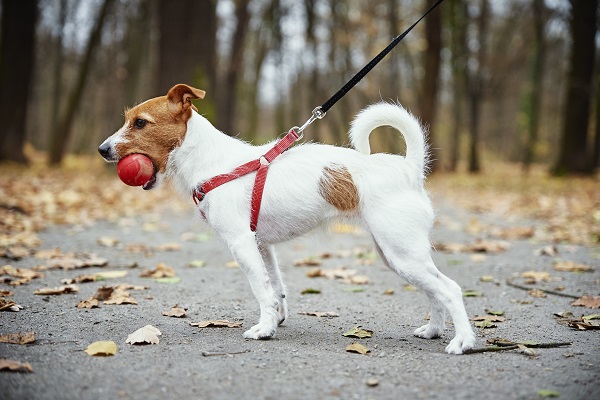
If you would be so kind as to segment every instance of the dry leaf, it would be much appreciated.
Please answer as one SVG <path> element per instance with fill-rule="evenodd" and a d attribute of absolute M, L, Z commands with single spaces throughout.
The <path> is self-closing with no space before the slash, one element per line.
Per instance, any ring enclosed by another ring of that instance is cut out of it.
<path fill-rule="evenodd" d="M 339 314 L 338 314 L 334 312 L 299 312 L 298 314 L 302 315 L 306 315 L 311 316 L 331 318 L 335 317 L 339 317 Z"/>
<path fill-rule="evenodd" d="M 368 338 L 372 337 L 373 333 L 373 331 L 361 328 L 360 326 L 357 326 L 342 334 L 342 336 L 349 337 L 360 338 L 360 339 L 364 338 Z"/>
<path fill-rule="evenodd" d="M 393 295 L 395 293 L 394 289 L 387 289 L 385 290 L 384 290 L 383 294 L 386 295 Z"/>
<path fill-rule="evenodd" d="M 474 323 L 475 327 L 481 328 L 483 329 L 494 328 L 498 327 L 492 321 L 486 320 L 481 320 L 483 321 L 478 321 Z"/>
<path fill-rule="evenodd" d="M 352 276 L 345 282 L 347 283 L 359 285 L 369 284 L 369 279 L 367 276 L 361 275 L 355 275 L 357 276 Z"/>
<path fill-rule="evenodd" d="M 129 244 L 125 246 L 125 250 L 128 252 L 135 253 L 142 253 L 147 257 L 151 257 L 153 254 L 151 247 L 147 246 L 148 245 L 137 243 L 133 243 L 135 244 Z"/>
<path fill-rule="evenodd" d="M 541 290 L 537 289 L 532 289 L 527 292 L 530 296 L 537 298 L 545 298 L 547 297 L 546 293 Z"/>
<path fill-rule="evenodd" d="M 71 294 L 79 292 L 79 287 L 76 285 L 65 285 L 60 287 L 48 288 L 43 288 L 35 290 L 33 294 L 40 295 L 54 295 Z"/>
<path fill-rule="evenodd" d="M 117 346 L 115 342 L 111 341 L 98 341 L 90 344 L 84 351 L 88 354 L 92 356 L 111 356 L 117 354 Z"/>
<path fill-rule="evenodd" d="M 103 304 L 108 305 L 112 305 L 129 304 L 138 305 L 137 301 L 131 297 L 130 293 L 122 290 L 113 290 L 109 298 L 103 301 Z"/>
<path fill-rule="evenodd" d="M 151 325 L 147 325 L 130 334 L 127 338 L 126 343 L 131 344 L 158 344 L 159 340 L 158 336 L 162 335 L 159 329 Z"/>
<path fill-rule="evenodd" d="M 118 245 L 120 241 L 118 238 L 106 236 L 102 236 L 97 239 L 97 243 L 102 246 L 107 247 L 114 247 Z"/>
<path fill-rule="evenodd" d="M 525 239 L 533 237 L 535 234 L 535 227 L 508 227 L 506 228 L 495 229 L 494 235 L 502 239 L 508 240 Z"/>
<path fill-rule="evenodd" d="M 75 306 L 78 308 L 87 308 L 85 309 L 98 308 L 99 306 L 99 302 L 97 299 L 91 298 L 90 299 L 82 300 Z"/>
<path fill-rule="evenodd" d="M 223 327 L 230 328 L 238 328 L 242 326 L 242 323 L 235 322 L 231 322 L 227 320 L 210 320 L 206 321 L 203 321 L 192 323 L 189 325 L 201 328 L 205 328 L 209 327 L 214 328 L 219 328 Z"/>
<path fill-rule="evenodd" d="M 473 254 L 470 256 L 470 260 L 473 262 L 478 262 L 476 263 L 484 262 L 486 259 L 487 258 L 485 254 Z"/>
<path fill-rule="evenodd" d="M 463 293 L 463 297 L 483 297 L 483 293 L 479 291 L 473 290 L 465 290 Z"/>
<path fill-rule="evenodd" d="M 478 239 L 473 243 L 468 246 L 468 250 L 472 252 L 500 253 L 508 249 L 510 246 L 507 242 L 501 241 L 486 240 Z"/>
<path fill-rule="evenodd" d="M 159 263 L 154 270 L 146 270 L 141 273 L 139 277 L 158 278 L 167 278 L 176 276 L 175 270 L 171 267 L 163 263 Z"/>
<path fill-rule="evenodd" d="M 346 351 L 360 354 L 365 355 L 370 352 L 370 350 L 364 346 L 358 343 L 352 343 L 346 347 Z"/>
<path fill-rule="evenodd" d="M 5 334 L 0 334 L 0 343 L 5 343 L 18 344 L 22 345 L 27 344 L 34 343 L 36 339 L 35 336 L 35 332 L 25 332 L 27 333 Z"/>
<path fill-rule="evenodd" d="M 379 381 L 377 379 L 373 378 L 368 378 L 366 382 L 367 386 L 372 387 L 378 386 L 379 385 Z"/>
<path fill-rule="evenodd" d="M 313 288 L 305 288 L 307 289 L 303 289 L 301 292 L 302 295 L 307 294 L 320 294 L 321 292 L 321 290 Z"/>
<path fill-rule="evenodd" d="M 559 261 L 561 262 L 556 262 L 553 266 L 554 269 L 558 271 L 573 272 L 594 272 L 594 267 L 584 264 L 577 263 L 572 261 Z"/>
<path fill-rule="evenodd" d="M 157 251 L 170 252 L 181 251 L 182 247 L 181 244 L 175 243 L 166 243 L 158 246 L 153 247 Z"/>
<path fill-rule="evenodd" d="M 0 359 L 0 371 L 5 370 L 6 370 L 14 372 L 34 372 L 30 363 L 21 363 L 17 361 L 5 359 Z"/>
<path fill-rule="evenodd" d="M 556 245 L 550 245 L 534 250 L 534 254 L 538 256 L 549 256 L 553 257 L 558 255 L 558 249 Z"/>
<path fill-rule="evenodd" d="M 145 290 L 149 288 L 147 286 L 139 285 L 135 285 L 123 283 L 124 284 L 120 284 L 113 286 L 113 289 L 116 290 L 124 291 L 129 290 Z"/>
<path fill-rule="evenodd" d="M 538 271 L 528 271 L 522 273 L 521 276 L 526 279 L 525 283 L 530 284 L 534 284 L 540 281 L 543 281 L 556 280 L 555 278 L 551 276 L 548 272 Z"/>
<path fill-rule="evenodd" d="M 308 270 L 305 275 L 310 278 L 322 277 L 320 268 L 312 268 Z"/>
<path fill-rule="evenodd" d="M 239 268 L 239 263 L 238 265 L 237 261 L 232 260 L 224 264 L 225 267 L 228 268 Z"/>
<path fill-rule="evenodd" d="M 97 289 L 96 293 L 92 296 L 92 299 L 94 299 L 102 301 L 109 299 L 112 294 L 114 290 L 114 288 L 110 286 L 102 286 Z"/>
<path fill-rule="evenodd" d="M 14 293 L 6 289 L 0 289 L 0 296 L 12 296 Z"/>
<path fill-rule="evenodd" d="M 23 307 L 19 305 L 15 304 L 15 302 L 11 300 L 10 300 L 0 297 L 0 311 L 12 311 L 17 312 L 24 308 Z"/>
<path fill-rule="evenodd" d="M 495 280 L 494 276 L 488 275 L 484 275 L 479 278 L 479 280 L 482 282 L 492 282 L 490 283 L 496 282 L 496 278 Z"/>
<path fill-rule="evenodd" d="M 49 249 L 37 251 L 38 252 L 34 253 L 34 257 L 38 259 L 47 259 L 63 257 L 64 255 L 60 249 L 58 248 L 52 248 L 54 249 Z"/>
<path fill-rule="evenodd" d="M 162 315 L 171 317 L 182 318 L 186 316 L 186 311 L 188 310 L 184 308 L 180 308 L 178 305 L 174 305 L 171 310 L 164 312 L 162 312 Z"/>
<path fill-rule="evenodd" d="M 586 295 L 584 296 L 583 296 L 571 303 L 572 306 L 579 306 L 594 309 L 600 308 L 600 296 L 592 296 Z"/>
<path fill-rule="evenodd" d="M 484 315 L 482 316 L 477 316 L 472 318 L 471 320 L 474 321 L 482 321 L 499 322 L 503 322 L 507 319 L 505 317 L 497 315 Z"/>

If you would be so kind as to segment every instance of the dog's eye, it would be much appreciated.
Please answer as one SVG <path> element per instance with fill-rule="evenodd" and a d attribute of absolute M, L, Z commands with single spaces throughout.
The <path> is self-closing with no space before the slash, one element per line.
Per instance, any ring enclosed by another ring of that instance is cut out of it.
<path fill-rule="evenodd" d="M 144 128 L 147 122 L 146 120 L 138 118 L 138 119 L 135 120 L 134 123 L 135 128 L 141 129 Z"/>

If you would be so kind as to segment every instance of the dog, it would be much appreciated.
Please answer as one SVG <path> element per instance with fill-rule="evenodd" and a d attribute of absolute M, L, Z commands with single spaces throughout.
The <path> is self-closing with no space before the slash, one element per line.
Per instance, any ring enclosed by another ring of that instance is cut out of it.
<path fill-rule="evenodd" d="M 197 203 L 197 207 L 207 222 L 227 245 L 246 276 L 260 307 L 260 320 L 242 335 L 249 339 L 267 339 L 273 337 L 279 325 L 287 318 L 286 289 L 282 280 L 274 249 L 275 244 L 292 239 L 341 219 L 360 224 L 369 232 L 384 263 L 408 282 L 422 290 L 431 302 L 430 322 L 414 331 L 415 336 L 428 339 L 440 337 L 445 327 L 445 316 L 448 311 L 455 328 L 455 336 L 444 350 L 451 354 L 461 354 L 475 346 L 475 337 L 464 306 L 460 286 L 441 273 L 432 261 L 429 235 L 435 219 L 431 203 L 424 186 L 428 159 L 428 148 L 424 131 L 416 118 L 398 104 L 379 103 L 362 110 L 352 123 L 349 135 L 352 149 L 313 143 L 298 145 L 284 152 L 272 162 L 266 182 L 256 230 L 250 228 L 248 222 L 251 216 L 250 203 L 255 173 L 248 174 L 216 188 Z M 132 153 L 139 153 L 151 158 L 155 172 L 142 189 L 148 190 L 158 186 L 166 179 L 170 179 L 181 194 L 188 196 L 198 189 L 198 185 L 218 175 L 228 173 L 243 163 L 261 158 L 274 144 L 255 146 L 221 132 L 199 113 L 190 100 L 204 98 L 205 92 L 184 84 L 177 84 L 166 95 L 150 99 L 126 111 L 124 125 L 99 146 L 99 152 L 107 162 L 116 162 Z M 370 152 L 369 135 L 378 126 L 391 126 L 403 135 L 407 147 L 405 156 Z"/>

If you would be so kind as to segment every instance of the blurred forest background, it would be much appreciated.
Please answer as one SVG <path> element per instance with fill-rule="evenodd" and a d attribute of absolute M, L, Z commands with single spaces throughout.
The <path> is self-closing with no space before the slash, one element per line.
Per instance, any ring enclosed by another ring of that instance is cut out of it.
<path fill-rule="evenodd" d="M 223 131 L 260 144 L 304 122 L 313 108 L 323 103 L 395 37 L 411 25 L 434 1 L 430 0 L 2 0 L 0 43 L 0 159 L 25 163 L 28 144 L 46 153 L 50 164 L 59 165 L 67 153 L 93 153 L 101 142 L 122 125 L 123 108 L 164 93 L 175 83 L 187 83 L 207 91 L 206 98 L 196 103 L 201 113 Z M 341 145 L 347 143 L 347 128 L 356 111 L 379 100 L 397 101 L 412 110 L 429 128 L 435 161 L 434 170 L 467 170 L 475 173 L 498 161 L 520 164 L 526 172 L 532 164 L 542 164 L 553 174 L 594 174 L 600 164 L 600 66 L 597 40 L 598 0 L 446 0 L 364 79 L 364 80 L 306 132 L 306 139 Z M 402 152 L 403 141 L 395 134 L 383 130 L 372 137 L 376 151 Z"/>

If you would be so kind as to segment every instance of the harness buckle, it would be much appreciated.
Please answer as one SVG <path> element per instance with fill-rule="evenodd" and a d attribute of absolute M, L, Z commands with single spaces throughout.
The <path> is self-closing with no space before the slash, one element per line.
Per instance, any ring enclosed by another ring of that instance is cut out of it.
<path fill-rule="evenodd" d="M 202 201 L 205 196 L 205 193 L 201 190 L 203 189 L 195 189 L 193 192 L 192 197 L 195 204 L 197 205 Z"/>

